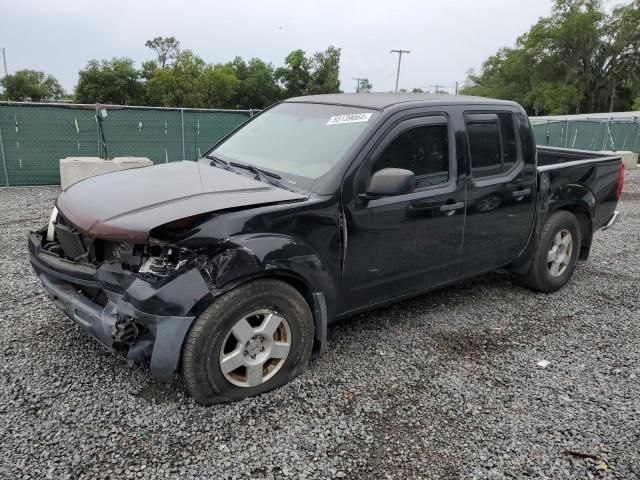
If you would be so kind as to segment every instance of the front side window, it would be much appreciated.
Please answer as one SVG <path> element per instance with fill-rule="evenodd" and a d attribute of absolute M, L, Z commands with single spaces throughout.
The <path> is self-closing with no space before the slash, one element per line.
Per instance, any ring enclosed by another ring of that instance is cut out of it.
<path fill-rule="evenodd" d="M 362 135 L 367 127 L 372 124 L 378 115 L 377 111 L 347 106 L 303 103 L 289 103 L 285 102 L 270 109 L 245 125 L 211 152 L 215 156 L 230 162 L 237 162 L 309 179 L 316 179 L 324 174 L 344 157 L 347 152 Z"/>
<path fill-rule="evenodd" d="M 376 160 L 372 167 L 372 173 L 385 168 L 400 168 L 414 172 L 416 180 L 416 188 L 425 188 L 436 185 L 448 183 L 449 177 L 449 155 L 447 125 L 441 124 L 415 127 L 405 131 L 395 138 Z"/>
<path fill-rule="evenodd" d="M 518 162 L 518 146 L 516 136 L 516 132 L 512 115 L 508 113 L 501 113 L 497 114 L 475 114 L 466 116 L 466 125 L 473 178 L 493 177 L 506 174 Z"/>

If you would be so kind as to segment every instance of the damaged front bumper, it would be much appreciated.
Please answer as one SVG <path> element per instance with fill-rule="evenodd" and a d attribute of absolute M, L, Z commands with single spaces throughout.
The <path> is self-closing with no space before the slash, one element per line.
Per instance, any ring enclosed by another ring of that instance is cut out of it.
<path fill-rule="evenodd" d="M 98 269 L 86 264 L 69 262 L 41 249 L 44 232 L 33 232 L 29 238 L 30 261 L 46 292 L 56 306 L 93 337 L 109 349 L 123 355 L 128 359 L 149 359 L 152 376 L 159 381 L 170 382 L 179 365 L 183 341 L 191 325 L 197 316 L 213 299 L 208 286 L 197 269 L 189 270 L 166 281 L 151 283 L 143 280 L 133 273 L 123 270 L 118 264 L 103 264 Z"/>

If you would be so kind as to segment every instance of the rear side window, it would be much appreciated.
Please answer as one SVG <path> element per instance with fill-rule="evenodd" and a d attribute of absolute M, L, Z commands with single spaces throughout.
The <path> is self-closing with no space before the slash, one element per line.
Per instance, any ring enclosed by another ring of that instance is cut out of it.
<path fill-rule="evenodd" d="M 473 178 L 482 178 L 500 176 L 509 172 L 518 161 L 518 145 L 513 117 L 508 113 L 501 113 L 497 114 L 474 114 L 465 116 Z"/>
<path fill-rule="evenodd" d="M 413 171 L 416 179 L 416 188 L 425 188 L 436 185 L 447 183 L 449 179 L 449 152 L 447 126 L 442 124 L 414 127 L 401 133 L 385 149 L 372 166 L 372 173 L 385 168 L 400 168 Z"/>

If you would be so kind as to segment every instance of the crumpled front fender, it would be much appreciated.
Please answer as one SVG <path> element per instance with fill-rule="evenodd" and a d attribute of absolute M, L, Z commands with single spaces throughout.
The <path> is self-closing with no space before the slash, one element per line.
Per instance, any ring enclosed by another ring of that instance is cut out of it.
<path fill-rule="evenodd" d="M 242 234 L 231 237 L 225 241 L 221 249 L 212 255 L 206 264 L 200 266 L 215 290 L 223 292 L 232 288 L 253 278 L 270 275 L 275 276 L 290 276 L 304 283 L 311 292 L 322 292 L 328 305 L 335 305 L 336 297 L 335 280 L 320 256 L 313 248 L 301 240 L 281 234 Z"/>

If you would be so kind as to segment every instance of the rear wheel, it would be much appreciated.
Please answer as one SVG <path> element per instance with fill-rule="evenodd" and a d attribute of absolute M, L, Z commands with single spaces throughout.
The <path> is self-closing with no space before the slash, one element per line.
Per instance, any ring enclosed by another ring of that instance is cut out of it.
<path fill-rule="evenodd" d="M 526 286 L 534 290 L 549 293 L 556 291 L 563 287 L 571 277 L 576 267 L 581 244 L 580 227 L 578 219 L 571 213 L 567 211 L 557 211 L 548 218 L 541 231 L 539 241 L 534 250 L 532 261 L 529 271 L 520 277 L 521 282 Z"/>
<path fill-rule="evenodd" d="M 229 292 L 214 301 L 196 320 L 187 337 L 183 351 L 182 364 L 183 375 L 188 390 L 197 401 L 205 405 L 233 401 L 263 393 L 285 384 L 299 374 L 305 367 L 311 355 L 314 328 L 312 316 L 308 305 L 300 293 L 288 284 L 277 280 L 266 279 L 251 282 Z"/>

